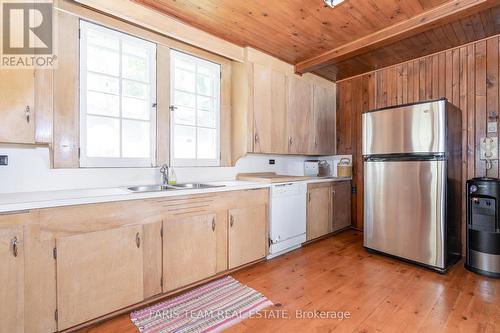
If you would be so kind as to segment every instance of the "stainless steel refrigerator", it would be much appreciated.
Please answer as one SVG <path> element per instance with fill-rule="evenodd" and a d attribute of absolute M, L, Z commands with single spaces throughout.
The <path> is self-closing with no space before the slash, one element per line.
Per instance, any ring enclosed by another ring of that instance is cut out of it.
<path fill-rule="evenodd" d="M 362 114 L 362 150 L 364 162 L 364 246 L 368 249 L 416 263 L 443 272 L 461 256 L 461 212 L 462 171 L 461 166 L 462 152 L 461 111 L 445 99 L 437 100 L 370 111 Z"/>

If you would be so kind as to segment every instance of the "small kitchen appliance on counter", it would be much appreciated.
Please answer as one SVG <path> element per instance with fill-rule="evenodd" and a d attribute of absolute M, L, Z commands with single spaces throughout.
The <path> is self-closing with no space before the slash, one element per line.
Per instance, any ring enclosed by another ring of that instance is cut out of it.
<path fill-rule="evenodd" d="M 499 216 L 500 208 L 500 180 L 493 178 L 475 178 L 467 181 L 467 233 L 466 237 L 467 243 L 466 258 L 465 267 L 469 270 L 479 274 L 494 278 L 500 278 L 500 220 Z"/>
<path fill-rule="evenodd" d="M 304 161 L 304 174 L 305 176 L 316 177 L 327 177 L 331 176 L 331 167 L 330 163 L 326 160 L 308 160 Z"/>

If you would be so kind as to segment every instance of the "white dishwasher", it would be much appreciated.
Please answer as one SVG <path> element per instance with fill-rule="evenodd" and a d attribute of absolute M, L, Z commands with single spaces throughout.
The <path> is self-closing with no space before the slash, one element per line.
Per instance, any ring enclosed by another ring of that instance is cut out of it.
<path fill-rule="evenodd" d="M 270 243 L 268 259 L 270 259 L 300 247 L 306 240 L 306 211 L 307 189 L 307 184 L 303 182 L 294 182 L 292 183 L 272 184 L 270 190 L 271 198 L 269 207 L 270 211 Z"/>

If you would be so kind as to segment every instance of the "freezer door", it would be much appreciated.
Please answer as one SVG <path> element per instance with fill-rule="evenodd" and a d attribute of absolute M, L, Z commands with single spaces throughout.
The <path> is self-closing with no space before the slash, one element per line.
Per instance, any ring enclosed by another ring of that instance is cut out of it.
<path fill-rule="evenodd" d="M 444 153 L 446 145 L 445 141 L 446 137 L 445 127 L 446 119 L 445 115 L 446 109 L 446 101 L 441 100 L 435 102 L 425 103 L 364 113 L 362 116 L 363 136 L 362 147 L 363 155 L 413 153 Z"/>
<path fill-rule="evenodd" d="M 364 212 L 364 245 L 368 248 L 428 265 L 444 269 L 446 253 L 445 249 L 446 161 L 393 161 L 364 162 L 364 189 L 365 193 Z"/>

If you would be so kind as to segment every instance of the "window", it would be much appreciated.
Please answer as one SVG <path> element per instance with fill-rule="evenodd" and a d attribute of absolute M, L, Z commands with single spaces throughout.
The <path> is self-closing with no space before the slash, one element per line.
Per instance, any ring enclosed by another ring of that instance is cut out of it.
<path fill-rule="evenodd" d="M 81 34 L 80 48 L 80 166 L 85 167 L 150 167 L 154 165 L 156 140 L 156 111 L 155 107 L 156 93 L 156 44 L 107 28 L 81 20 L 80 29 Z"/>
<path fill-rule="evenodd" d="M 171 134 L 170 152 L 171 156 L 171 162 L 173 166 L 220 166 L 220 65 L 192 56 L 176 51 L 171 51 Z"/>

